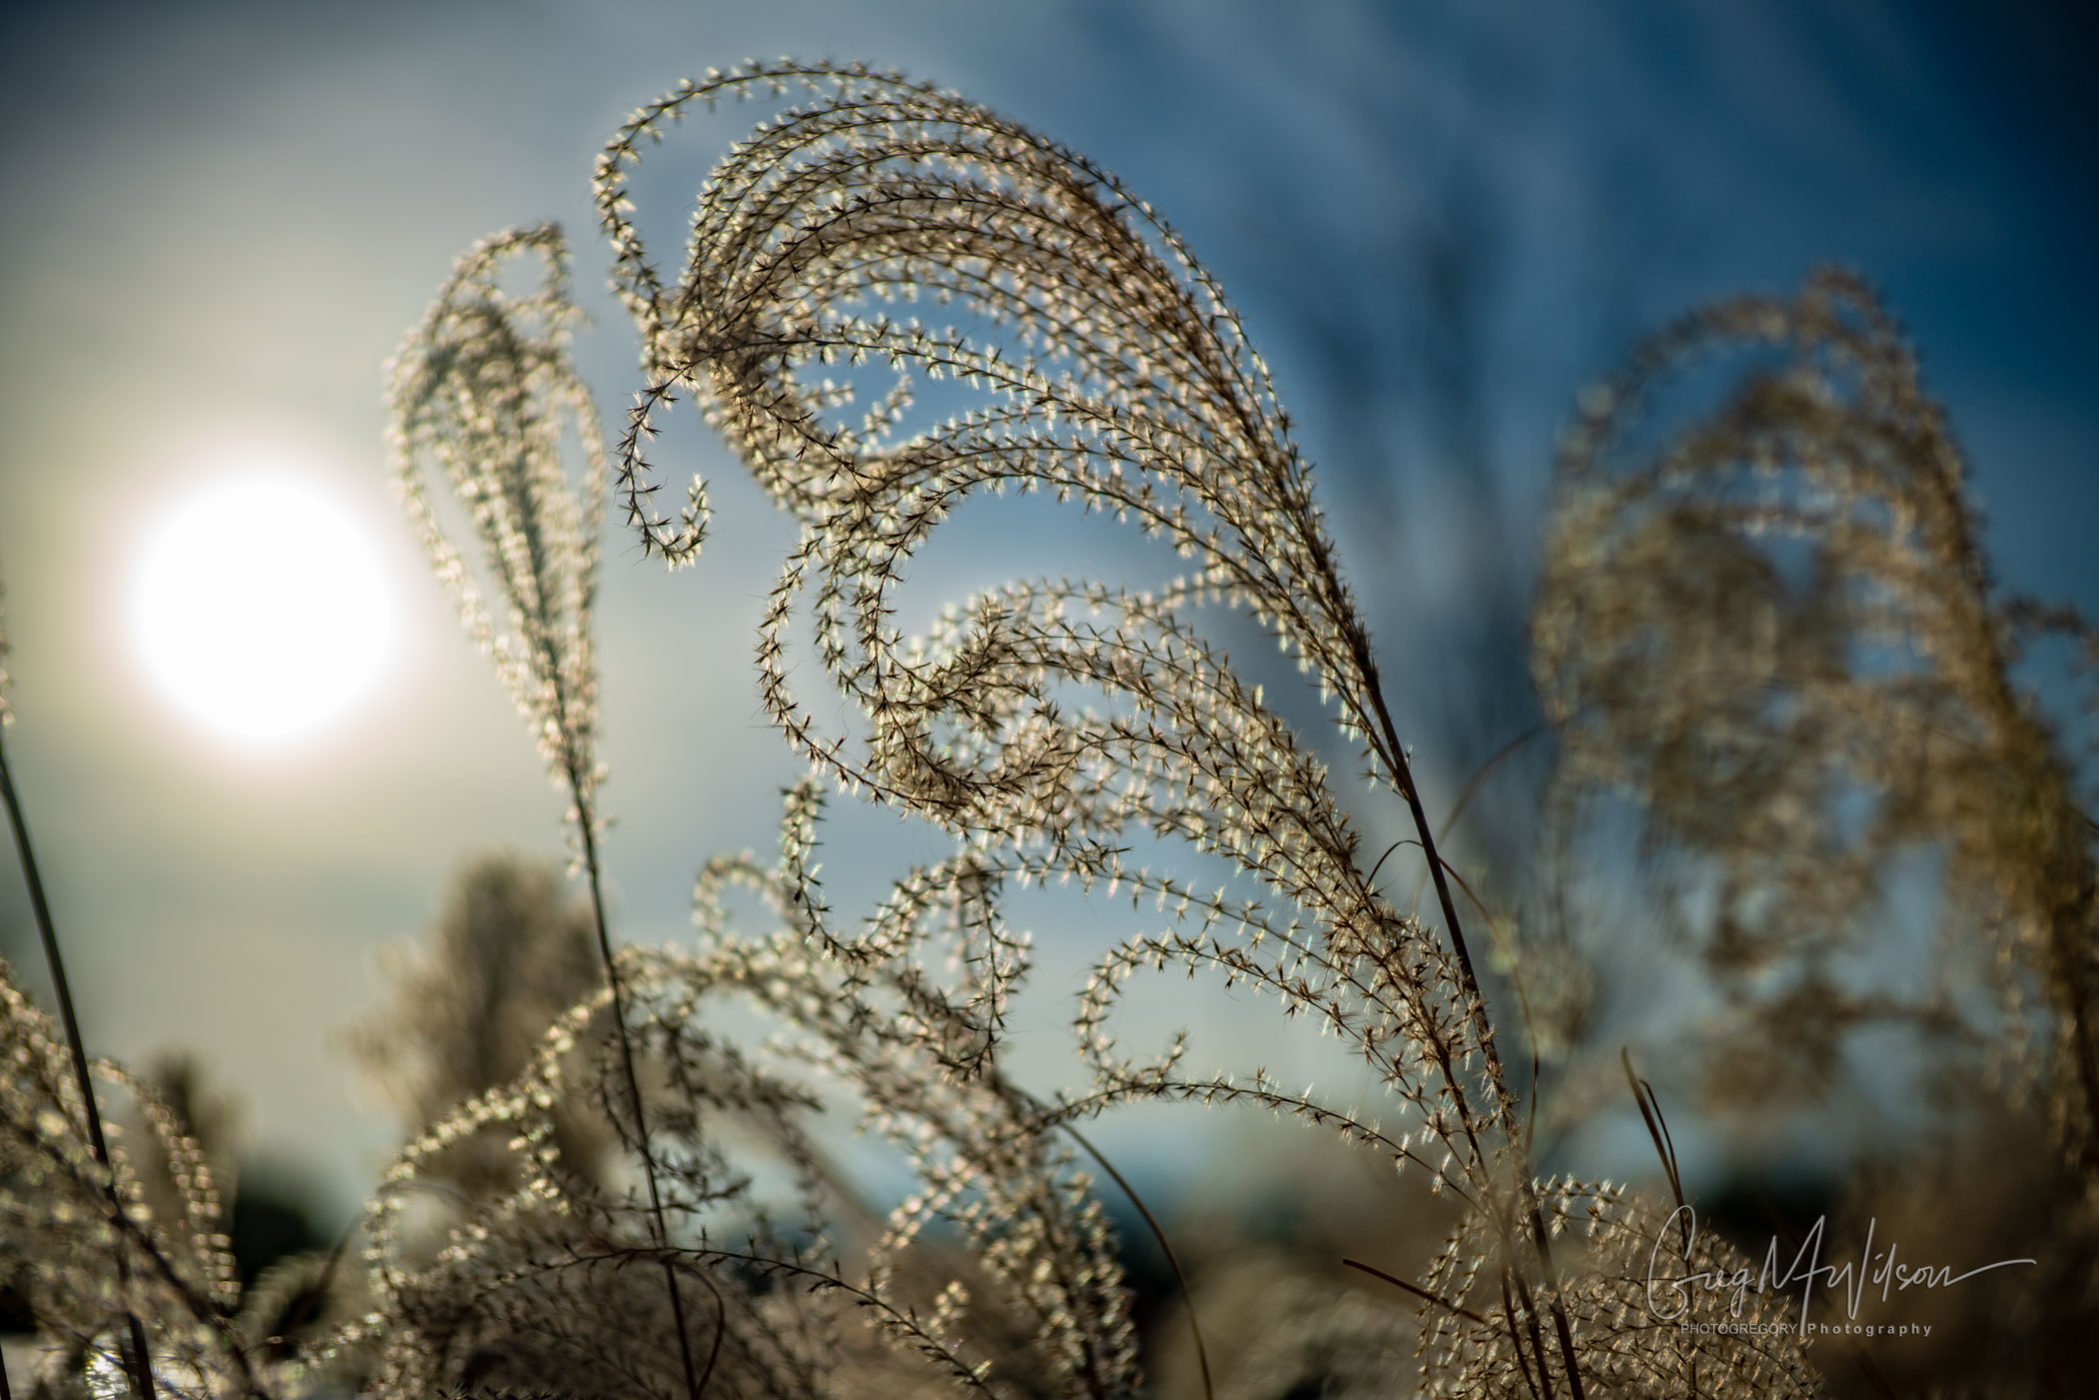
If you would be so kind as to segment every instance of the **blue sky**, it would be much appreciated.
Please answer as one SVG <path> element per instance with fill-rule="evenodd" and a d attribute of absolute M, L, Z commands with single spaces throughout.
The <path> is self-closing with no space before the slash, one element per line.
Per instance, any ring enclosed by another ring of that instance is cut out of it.
<path fill-rule="evenodd" d="M 629 108 L 708 66 L 779 53 L 868 59 L 952 86 L 1096 157 L 1164 212 L 1235 295 L 1295 417 L 1429 775 L 1447 791 L 1530 714 L 1509 629 L 1521 609 L 1556 428 L 1580 383 L 1607 370 L 1640 331 L 1708 296 L 1791 289 L 1820 260 L 1861 267 L 1908 325 L 1973 462 L 2000 576 L 2011 586 L 2099 606 L 2090 522 L 2099 518 L 2099 280 L 2091 269 L 2094 31 L 2055 6 L 1973 8 L 1881 0 L 1723 6 L 1166 3 L 989 6 L 959 3 L 199 4 L 8 8 L 0 23 L 0 537 L 20 722 L 9 736 L 97 1049 L 127 1056 L 187 1043 L 248 1103 L 259 1155 L 320 1176 L 340 1203 L 373 1177 L 393 1129 L 354 1089 L 338 1032 L 378 995 L 374 950 L 425 925 L 459 859 L 492 846 L 558 853 L 560 808 L 507 705 L 419 566 L 383 486 L 379 368 L 465 246 L 498 227 L 552 217 L 569 224 L 596 330 L 583 361 L 609 407 L 631 393 L 633 344 L 600 285 L 587 185 L 591 156 Z M 372 530 L 400 587 L 401 655 L 377 697 L 327 741 L 273 764 L 230 758 L 165 711 L 142 684 L 117 620 L 125 571 L 151 521 L 215 471 L 231 439 L 262 439 L 299 458 Z M 717 451 L 694 436 L 676 449 L 711 478 L 724 530 L 696 573 L 667 579 L 613 538 L 602 614 L 615 906 L 628 937 L 678 937 L 692 869 L 718 847 L 769 844 L 774 792 L 796 769 L 761 721 L 747 661 L 758 605 L 789 533 Z M 931 595 L 993 581 L 1017 549 L 993 529 L 944 558 Z M 689 130 L 650 186 L 670 202 L 736 131 L 732 120 Z M 1053 994 L 1115 930 L 1045 931 L 1045 985 Z M 875 823 L 849 828 L 864 881 L 924 838 Z M 0 879 L 0 948 L 29 951 L 13 878 Z M 1116 542 L 1089 535 L 1053 543 L 1112 571 Z"/>

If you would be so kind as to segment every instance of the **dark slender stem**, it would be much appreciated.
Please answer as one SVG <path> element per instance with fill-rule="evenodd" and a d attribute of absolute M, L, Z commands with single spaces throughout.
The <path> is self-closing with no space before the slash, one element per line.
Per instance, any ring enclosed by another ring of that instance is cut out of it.
<path fill-rule="evenodd" d="M 1156 1239 L 1183 1294 L 1189 1329 L 1198 1361 L 1205 1400 L 1214 1400 L 1211 1368 L 1195 1309 L 1192 1291 L 1167 1234 L 1134 1188 L 1111 1162 L 1072 1124 L 1061 1125 L 1118 1185 L 1136 1208 Z"/>
<path fill-rule="evenodd" d="M 1621 1062 L 1643 1120 L 1680 1212 L 1687 1207 L 1673 1141 L 1661 1109 L 1659 1099 L 1650 1083 L 1636 1073 L 1631 1060 L 1629 1046 L 1621 1046 Z M 1690 1258 L 1691 1236 L 1688 1221 L 1684 1221 L 1685 1258 Z"/>
<path fill-rule="evenodd" d="M 1525 1206 L 1533 1242 L 1543 1269 L 1549 1307 L 1573 1400 L 1585 1400 L 1585 1391 L 1579 1370 L 1571 1330 L 1561 1297 L 1547 1230 L 1531 1183 L 1527 1148 L 1519 1134 L 1484 999 L 1432 829 L 1382 692 L 1366 638 L 1356 637 L 1357 659 L 1368 684 L 1368 696 L 1379 725 L 1389 768 L 1408 808 L 1423 850 L 1460 969 L 1467 998 L 1474 1004 L 1482 1029 L 1480 1048 L 1498 1100 L 1496 1116 L 1501 1120 L 1504 1134 L 1519 1160 L 1519 1193 Z"/>
<path fill-rule="evenodd" d="M 1371 697 L 1396 785 L 1407 804 L 1420 841 L 1453 948 L 1459 960 L 1466 994 L 1484 1010 L 1485 1002 L 1438 849 L 1433 828 L 1420 797 L 1404 750 L 1373 674 Z M 1482 1036 L 1482 1047 L 1495 1078 L 1500 1079 L 1499 1057 L 1489 1036 Z M 1506 1121 L 1506 1093 L 1497 1093 L 1502 1100 L 1502 1115 Z"/>
<path fill-rule="evenodd" d="M 694 1274 L 713 1297 L 716 1311 L 716 1325 L 707 1360 L 694 1385 L 695 1390 L 703 1390 L 710 1381 L 725 1347 L 727 1327 L 727 1306 L 725 1297 L 713 1280 L 702 1270 L 688 1266 L 689 1270 Z M 673 1262 L 667 1253 L 666 1264 Z"/>
<path fill-rule="evenodd" d="M 597 941 L 613 1005 L 616 1036 L 650 1201 L 652 1230 L 658 1248 L 666 1251 L 662 1260 L 670 1307 L 689 1400 L 700 1400 L 703 1386 L 687 1333 L 684 1308 L 676 1268 L 668 1253 L 670 1238 L 628 1024 L 625 997 L 610 942 L 593 827 L 593 811 L 585 795 L 578 765 L 569 761 L 565 766 L 576 808 Z"/>
<path fill-rule="evenodd" d="M 553 707 L 562 734 L 561 769 L 572 799 L 591 902 L 595 935 L 612 1002 L 616 1039 L 650 1202 L 651 1233 L 661 1259 L 688 1400 L 700 1400 L 706 1379 L 711 1378 L 712 1360 L 704 1378 L 693 1356 L 677 1269 L 670 1253 L 671 1239 L 628 1023 L 626 998 L 612 949 L 602 893 L 601 868 L 595 841 L 595 818 L 585 779 L 586 759 L 577 751 L 571 703 L 560 660 L 545 638 L 549 635 L 548 618 L 540 617 L 539 660 L 551 684 Z M 519 513 L 529 519 L 530 510 L 520 502 Z"/>
<path fill-rule="evenodd" d="M 1452 1314 L 1483 1326 L 1488 1325 L 1487 1320 L 1475 1312 L 1449 1302 L 1427 1290 L 1365 1262 L 1345 1256 L 1341 1262 L 1345 1266 L 1379 1279 Z"/>
<path fill-rule="evenodd" d="M 4 801 L 67 1040 L 76 1083 L 81 1096 L 92 1149 L 98 1164 L 108 1176 L 106 1189 L 112 1211 L 124 1214 L 91 1078 L 90 1070 L 58 939 L 27 826 L 7 761 L 4 736 L 0 736 L 0 799 Z M 128 1354 L 125 1358 L 140 1400 L 153 1400 L 156 1393 L 144 1328 L 136 1313 L 127 1310 Z M 120 1284 L 128 1286 L 128 1268 L 120 1245 L 115 1258 Z"/>
<path fill-rule="evenodd" d="M 1500 1271 L 1499 1285 L 1504 1323 L 1520 1370 L 1527 1389 L 1535 1400 L 1548 1400 L 1546 1393 L 1548 1382 L 1545 1372 L 1545 1361 L 1541 1348 L 1537 1357 L 1537 1374 L 1533 1374 L 1530 1354 L 1525 1352 L 1522 1342 L 1522 1330 L 1518 1324 L 1510 1282 L 1510 1271 L 1505 1268 Z"/>
<path fill-rule="evenodd" d="M 1456 799 L 1437 834 L 1439 839 L 1447 838 L 1459 818 L 1473 799 L 1498 768 L 1531 741 L 1546 731 L 1546 726 L 1541 723 L 1533 726 L 1506 743 L 1475 770 Z"/>

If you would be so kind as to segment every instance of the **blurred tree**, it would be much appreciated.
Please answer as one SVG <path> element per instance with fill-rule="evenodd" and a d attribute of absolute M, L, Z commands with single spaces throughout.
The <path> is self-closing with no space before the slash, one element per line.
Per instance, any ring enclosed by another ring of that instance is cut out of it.
<path fill-rule="evenodd" d="M 463 867 L 428 942 L 418 950 L 395 950 L 388 965 L 393 997 L 375 1017 L 352 1033 L 355 1052 L 392 1102 L 411 1136 L 436 1122 L 465 1100 L 517 1078 L 530 1064 L 553 1020 L 602 984 L 590 910 L 584 902 L 569 899 L 557 871 L 492 854 Z M 432 1172 L 475 1200 L 513 1186 L 510 1154 L 484 1134 L 458 1142 Z M 606 1142 L 606 1127 L 582 1105 L 572 1105 L 559 1114 L 558 1144 L 572 1169 L 590 1172 Z"/>

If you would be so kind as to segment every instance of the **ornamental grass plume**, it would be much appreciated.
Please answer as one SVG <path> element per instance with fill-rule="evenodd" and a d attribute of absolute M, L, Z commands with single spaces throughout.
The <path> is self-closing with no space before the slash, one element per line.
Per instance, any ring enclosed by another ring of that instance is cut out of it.
<path fill-rule="evenodd" d="M 224 1232 L 220 1191 L 204 1155 L 177 1117 L 147 1085 L 107 1060 L 90 1066 L 99 1094 L 124 1095 L 135 1107 L 143 1151 L 130 1150 L 113 1123 L 101 1123 L 100 1151 L 81 1095 L 68 1036 L 16 988 L 11 969 L 0 963 L 0 1040 L 7 1057 L 0 1092 L 0 1276 L 32 1319 L 45 1348 L 45 1367 L 29 1380 L 38 1394 L 143 1393 L 183 1397 L 225 1394 L 272 1395 L 281 1379 L 262 1356 Z"/>
<path fill-rule="evenodd" d="M 595 798 L 604 774 L 595 757 L 597 682 L 591 634 L 599 530 L 607 482 L 602 437 L 591 398 L 573 372 L 566 349 L 574 310 L 567 289 L 567 252 L 558 230 L 543 226 L 490 238 L 466 257 L 394 364 L 389 392 L 395 484 L 441 580 L 453 591 L 469 634 L 489 653 L 570 804 L 567 816 L 575 862 L 588 879 L 593 922 L 623 1071 L 628 1128 L 638 1151 L 650 1202 L 647 1225 L 658 1256 L 688 1400 L 698 1400 L 702 1385 L 685 1324 L 683 1293 L 671 1245 L 661 1169 L 654 1155 L 622 983 L 607 927 L 597 846 L 601 825 Z M 483 559 L 502 596 L 509 629 L 498 632 L 463 557 L 443 530 L 422 486 L 425 464 L 438 470 L 469 514 Z M 513 298 L 497 285 L 504 262 L 513 255 L 538 258 L 543 280 L 534 295 Z M 582 493 L 572 486 L 561 462 L 564 418 L 580 443 L 583 459 Z"/>
<path fill-rule="evenodd" d="M 1675 864 L 1677 889 L 1706 896 L 1661 906 L 1722 1007 L 1697 1051 L 1709 1091 L 1725 1101 L 1796 1096 L 1826 1088 L 1861 1028 L 1900 1026 L 1922 1035 L 1943 1083 L 1984 1070 L 2047 1105 L 2066 1160 L 2099 1181 L 2093 1124 L 2099 1121 L 2099 950 L 2092 834 L 2072 765 L 2015 669 L 2029 641 L 2045 629 L 2092 649 L 2095 633 L 2072 611 L 1995 595 L 1957 449 L 1895 325 L 1856 277 L 1824 270 L 1795 299 L 1747 298 L 1702 310 L 1649 341 L 1617 380 L 1592 391 L 1566 434 L 1533 626 L 1535 676 L 1563 749 L 1550 803 L 1567 865 L 1567 840 L 1610 801 L 1629 804 L 1649 854 Z M 1940 934 L 1901 992 L 1860 973 L 1891 894 L 1923 858 L 1936 879 Z M 1652 442 L 1646 421 L 1685 377 L 1730 358 L 1747 369 L 1718 407 Z"/>
<path fill-rule="evenodd" d="M 504 917 L 453 916 L 441 957 L 406 979 L 396 1026 L 474 1014 L 410 1054 L 419 1127 L 367 1206 L 368 1313 L 287 1365 L 230 1322 L 208 1173 L 179 1132 L 152 1128 L 184 1178 L 177 1222 L 148 1209 L 121 1152 L 95 1153 L 82 1053 L 0 978 L 10 1068 L 0 1089 L 5 1236 L 57 1261 L 32 1296 L 40 1327 L 109 1371 L 128 1314 L 170 1389 L 266 1395 L 338 1371 L 368 1396 L 808 1397 L 960 1391 L 1003 1400 L 1111 1400 L 1149 1386 L 1121 1258 L 1083 1127 L 1134 1102 L 1258 1107 L 1324 1129 L 1442 1195 L 1455 1220 L 1427 1261 L 1331 1260 L 1352 1288 L 1279 1276 L 1272 1334 L 1237 1328 L 1211 1360 L 1194 1289 L 1189 1343 L 1206 1393 L 1257 1396 L 1321 1373 L 1356 1392 L 1521 1400 L 1824 1395 L 1792 1294 L 1703 1294 L 1688 1281 L 1755 1271 L 1756 1261 L 1677 1214 L 1685 1190 L 1650 1087 L 1622 1063 L 1668 1168 L 1668 1194 L 1539 1169 L 1541 1032 L 1580 1050 L 1578 1013 L 1530 1025 L 1525 982 L 1573 953 L 1496 933 L 1514 997 L 1484 983 L 1457 896 L 1487 911 L 1444 862 L 1365 627 L 1268 374 L 1222 291 L 1158 214 L 1086 158 L 951 93 L 862 67 L 780 61 L 689 82 L 634 113 L 598 159 L 593 191 L 618 293 L 641 335 L 641 392 L 611 445 L 569 357 L 568 246 L 551 224 L 497 235 L 469 251 L 391 368 L 394 473 L 413 523 L 549 762 L 589 904 L 570 922 L 549 883 L 493 878 L 482 892 Z M 2067 758 L 2014 675 L 2020 637 L 2046 630 L 2095 646 L 2076 614 L 1994 597 L 1950 439 L 1894 327 L 1856 280 L 1825 272 L 1797 299 L 1725 303 L 1663 334 L 1583 404 L 1568 437 L 1533 624 L 1537 677 L 1563 748 L 1548 807 L 1563 864 L 1599 804 L 1629 802 L 1648 841 L 1706 872 L 1713 918 L 1678 929 L 1723 1005 L 1708 1082 L 1752 1052 L 1812 1086 L 1852 1025 L 1891 1019 L 1929 1029 L 2047 1106 L 2080 1240 L 2096 1239 L 2092 836 Z M 593 613 L 601 513 L 614 495 L 644 553 L 689 564 L 709 526 L 702 482 L 667 514 L 650 445 L 677 403 L 690 400 L 798 529 L 759 628 L 756 681 L 767 715 L 810 771 L 785 793 L 776 855 L 722 854 L 700 864 L 689 943 L 615 948 L 603 901 Z M 1022 579 L 959 601 L 919 636 L 898 626 L 902 580 L 960 503 L 1010 491 L 1067 504 L 1169 545 L 1184 572 L 1148 590 L 1101 579 Z M 1379 1102 L 1358 1108 L 1237 1064 L 1200 1065 L 1183 1035 L 1147 1052 L 1121 1043 L 1118 1011 L 1134 979 L 1169 970 L 1260 993 L 1361 1060 Z M 1007 1022 L 1034 953 L 1004 912 L 1013 892 L 1054 881 L 1132 908 L 1129 928 L 1077 995 L 1066 1081 L 1024 1085 Z M 642 237 L 634 170 L 685 114 L 727 97 L 775 105 L 702 186 L 680 260 L 662 261 Z M 1919 849 L 1938 855 L 1946 898 L 1937 976 L 1906 1000 L 1838 975 L 1894 864 Z M 1209 635 L 1227 608 L 1260 628 L 1307 677 L 1363 779 L 1406 812 L 1404 836 L 1368 840 L 1319 749 Z M 833 910 L 819 877 L 825 804 L 845 796 L 923 819 L 944 844 L 856 917 Z M 1747 346 L 1764 356 L 1712 412 L 1681 428 L 1642 417 L 1655 386 L 1686 363 Z M 833 1152 L 835 1121 L 851 1114 L 907 1162 L 914 1185 L 892 1209 L 871 1206 Z M 441 1239 L 414 1223 L 432 1188 L 459 1199 Z M 453 544 L 433 481 L 455 498 L 474 548 Z M 1415 859 L 1430 912 L 1387 891 Z M 1997 1002 L 1978 1006 L 1970 970 L 1988 963 Z"/>
<path fill-rule="evenodd" d="M 90 1060 L 76 1013 L 62 947 L 7 756 L 7 671 L 0 665 L 0 789 L 59 1012 L 57 1020 L 33 1004 L 0 960 L 0 1288 L 33 1323 L 44 1354 L 29 1393 L 43 1398 L 130 1393 L 141 1400 L 237 1395 L 269 1400 L 296 1382 L 287 1336 L 315 1319 L 329 1271 L 312 1260 L 290 1260 L 260 1287 L 243 1289 L 226 1232 L 223 1173 L 197 1138 L 182 1078 L 159 1084 L 107 1059 Z M 0 1355 L 0 1398 L 11 1397 L 16 1380 Z M 7 655 L 4 614 L 0 614 L 0 663 Z M 104 1098 L 130 1109 L 128 1114 L 105 1113 Z"/>
<path fill-rule="evenodd" d="M 1940 1240 L 1951 1257 L 2037 1256 L 1984 1289 L 1900 1300 L 1902 1321 L 1937 1320 L 1936 1350 L 1879 1346 L 1861 1354 L 1882 1395 L 1929 1356 L 1945 1394 L 2066 1395 L 2084 1383 L 2094 1301 L 2084 1279 L 2099 1248 L 2099 903 L 2089 802 L 2068 749 L 2022 669 L 2037 640 L 2066 640 L 2086 668 L 2099 653 L 2099 635 L 2077 611 L 2001 592 L 1992 580 L 1960 453 L 1900 331 L 1859 278 L 1825 269 L 1792 298 L 1745 297 L 1701 310 L 1650 339 L 1618 378 L 1590 392 L 1565 436 L 1533 623 L 1533 666 L 1562 754 L 1547 798 L 1548 860 L 1566 877 L 1607 867 L 1592 839 L 1629 813 L 1655 886 L 1651 904 L 1672 935 L 1658 950 L 1690 969 L 1706 1005 L 1673 1057 L 1713 1121 L 1756 1124 L 1814 1109 L 1862 1059 L 1868 1036 L 1903 1074 L 1895 1135 L 1860 1161 L 1838 1229 L 1865 1250 L 1872 1225 L 1913 1254 Z M 1900 911 L 1922 903 L 1938 912 L 1931 939 L 1910 937 Z M 1736 372 L 1717 400 L 1697 397 L 1717 365 Z M 1949 1200 L 1969 1229 L 1948 1230 Z"/>
<path fill-rule="evenodd" d="M 1266 373 L 1223 294 L 1161 219 L 1095 164 L 970 102 L 890 74 L 782 61 L 688 83 L 634 114 L 599 160 L 595 191 L 619 293 L 641 331 L 644 386 L 615 452 L 614 484 L 644 550 L 681 565 L 701 546 L 708 508 L 698 481 L 675 519 L 659 510 L 648 449 L 666 410 L 689 397 L 799 529 L 760 630 L 760 689 L 769 714 L 813 772 L 788 795 L 779 860 L 717 859 L 702 871 L 696 948 L 619 952 L 608 998 L 579 1005 L 516 1084 L 476 1099 L 409 1148 L 380 1197 L 374 1226 L 382 1394 L 530 1375 L 573 1393 L 675 1393 L 674 1352 L 704 1355 L 703 1378 L 739 1393 L 806 1394 L 855 1303 L 900 1359 L 987 1394 L 1129 1395 L 1142 1384 L 1116 1248 L 1066 1128 L 1138 1099 L 1257 1105 L 1331 1128 L 1459 1197 L 1467 1216 L 1423 1287 L 1422 1386 L 1433 1394 L 1672 1393 L 1698 1375 L 1715 1395 L 1804 1393 L 1812 1382 L 1791 1342 L 1684 1337 L 1640 1324 L 1625 1260 L 1659 1218 L 1617 1187 L 1533 1177 L 1528 1130 L 1363 625 Z M 1165 540 L 1189 563 L 1182 578 L 1152 592 L 1069 578 L 1022 581 L 967 600 L 921 638 L 893 626 L 897 588 L 916 552 L 962 499 L 1010 490 L 1053 496 Z M 1178 1041 L 1162 1055 L 1123 1054 L 1110 1015 L 1133 974 L 1171 965 L 1263 989 L 1360 1052 L 1409 1126 L 1403 1133 L 1265 1078 L 1192 1071 Z M 431 416 L 425 406 L 474 400 L 481 364 L 528 365 L 485 270 L 494 250 L 557 246 L 546 229 L 497 238 L 470 254 L 397 369 L 397 437 L 446 461 L 470 508 L 510 497 L 485 482 L 533 457 L 541 428 L 510 444 L 503 410 Z M 1055 879 L 1175 910 L 1166 932 L 1135 931 L 1098 969 L 1075 1014 L 1084 1079 L 1045 1098 L 1021 1090 L 1004 1067 L 1003 1016 L 1031 955 L 999 913 L 1005 890 Z M 1406 804 L 1441 918 L 1432 925 L 1389 901 L 1319 757 L 1199 631 L 1194 613 L 1217 604 L 1244 610 L 1310 675 L 1370 779 Z M 689 110 L 755 94 L 791 103 L 728 153 L 702 190 L 678 276 L 667 276 L 640 236 L 628 182 L 643 153 Z M 551 1104 L 618 1080 L 578 1037 L 605 1016 L 627 1018 L 658 1103 L 654 1156 L 636 1091 L 620 1124 L 650 1183 L 650 1206 L 574 1178 L 548 1149 Z M 842 923 L 825 904 L 812 860 L 826 788 L 922 816 L 951 834 L 953 855 L 907 874 L 864 920 Z M 510 1132 L 524 1182 L 427 1266 L 412 1268 L 387 1226 L 427 1161 L 492 1124 Z M 822 1078 L 842 1083 L 912 1162 L 922 1187 L 849 1254 L 835 1224 L 842 1203 L 813 1136 Z M 1136 837 L 1224 859 L 1257 895 L 1205 894 L 1180 873 L 1129 861 Z M 817 662 L 857 720 L 830 732 L 790 683 L 801 616 Z M 711 1031 L 714 999 L 753 1003 L 783 1030 L 756 1058 Z M 724 1153 L 756 1140 L 799 1186 L 784 1215 Z M 721 893 L 751 887 L 780 920 L 770 933 L 733 929 Z M 644 1287 L 652 1262 L 707 1302 L 681 1324 Z M 961 402 L 953 416 L 928 422 L 921 395 Z M 1568 1226 L 1593 1238 L 1570 1274 Z M 946 325 L 906 316 L 910 302 L 939 307 Z M 883 382 L 831 382 L 831 367 Z"/>

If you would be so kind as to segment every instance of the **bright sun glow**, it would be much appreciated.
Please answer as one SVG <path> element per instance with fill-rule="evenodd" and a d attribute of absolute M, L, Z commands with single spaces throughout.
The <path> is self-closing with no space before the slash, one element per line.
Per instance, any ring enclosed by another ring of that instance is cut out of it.
<path fill-rule="evenodd" d="M 394 602 L 372 541 L 340 501 L 286 473 L 259 472 L 221 480 L 184 499 L 149 533 L 132 582 L 131 622 L 142 660 L 157 689 L 187 717 L 224 740 L 253 749 L 280 749 L 316 735 L 350 714 L 375 686 L 393 644 Z"/>

